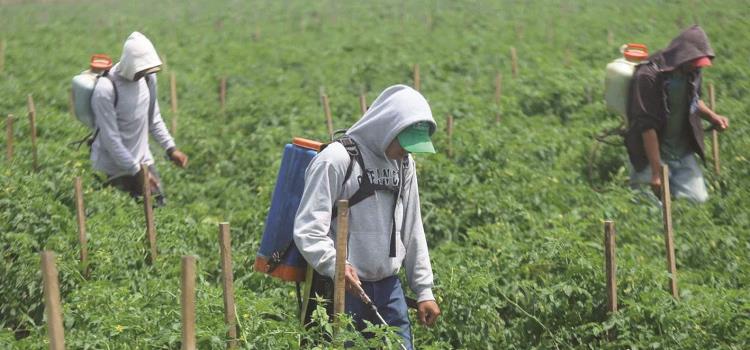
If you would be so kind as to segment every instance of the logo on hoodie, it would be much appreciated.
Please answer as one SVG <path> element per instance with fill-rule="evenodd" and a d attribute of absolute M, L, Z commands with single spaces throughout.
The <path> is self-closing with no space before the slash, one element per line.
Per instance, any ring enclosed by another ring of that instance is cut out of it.
<path fill-rule="evenodd" d="M 400 178 L 398 169 L 386 168 L 376 168 L 374 169 L 367 169 L 364 175 L 368 176 L 369 180 L 373 184 L 388 186 L 400 186 Z M 361 175 L 359 181 L 361 185 Z"/>

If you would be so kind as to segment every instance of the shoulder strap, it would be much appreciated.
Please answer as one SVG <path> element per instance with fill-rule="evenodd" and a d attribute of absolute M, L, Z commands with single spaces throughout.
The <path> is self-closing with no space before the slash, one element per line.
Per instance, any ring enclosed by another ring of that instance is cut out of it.
<path fill-rule="evenodd" d="M 106 71 L 105 71 L 97 77 L 97 83 L 99 78 L 105 78 L 110 81 L 111 84 L 113 89 L 114 95 L 114 107 L 117 107 L 119 97 L 118 92 L 116 85 L 109 75 L 109 70 L 108 70 Z"/>
<path fill-rule="evenodd" d="M 366 173 L 366 169 L 363 158 L 355 141 L 350 137 L 345 135 L 345 136 L 338 138 L 335 142 L 341 143 L 345 148 L 351 159 L 342 185 L 348 181 L 352 172 L 353 165 L 356 161 L 363 173 L 361 179 L 359 188 L 349 199 L 349 206 L 351 207 L 357 204 L 363 200 L 375 194 L 376 191 L 388 191 L 397 194 L 399 190 L 398 186 L 390 186 L 377 184 L 373 184 Z M 337 217 L 337 207 L 334 206 L 332 217 Z"/>
<path fill-rule="evenodd" d="M 98 83 L 100 78 L 105 78 L 110 81 L 113 90 L 114 98 L 114 102 L 113 104 L 115 108 L 117 107 L 119 96 L 116 84 L 114 82 L 109 76 L 109 70 L 107 70 L 102 73 L 98 75 L 96 81 L 95 88 Z M 86 143 L 90 149 L 99 133 L 100 133 L 100 129 L 97 127 L 94 132 L 91 133 L 81 140 L 71 144 L 77 146 L 78 150 L 82 144 Z"/>
<path fill-rule="evenodd" d="M 147 75 L 144 77 L 146 81 L 149 91 L 149 95 L 150 95 L 148 112 L 149 122 L 149 126 L 153 123 L 155 110 L 157 91 L 157 86 L 155 80 L 152 76 L 153 73 Z"/>

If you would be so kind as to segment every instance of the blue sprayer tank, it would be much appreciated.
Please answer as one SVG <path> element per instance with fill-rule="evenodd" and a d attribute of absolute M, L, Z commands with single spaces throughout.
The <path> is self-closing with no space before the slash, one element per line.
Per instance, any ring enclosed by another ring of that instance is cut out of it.
<path fill-rule="evenodd" d="M 307 266 L 306 262 L 295 245 L 293 239 L 294 220 L 303 194 L 305 181 L 305 171 L 310 162 L 322 147 L 321 143 L 300 138 L 294 138 L 293 142 L 285 146 L 277 179 L 259 250 L 254 265 L 254 269 L 286 281 L 295 281 L 299 282 L 304 280 Z"/>

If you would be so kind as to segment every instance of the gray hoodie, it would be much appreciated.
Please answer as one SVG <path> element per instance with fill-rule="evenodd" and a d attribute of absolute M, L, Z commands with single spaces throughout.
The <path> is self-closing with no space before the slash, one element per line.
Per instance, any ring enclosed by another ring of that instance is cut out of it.
<path fill-rule="evenodd" d="M 134 32 L 129 36 L 124 45 L 121 60 L 110 70 L 109 79 L 99 79 L 92 94 L 91 106 L 95 116 L 95 123 L 100 132 L 92 146 L 91 157 L 94 168 L 104 172 L 111 178 L 136 174 L 140 168 L 140 163 L 153 164 L 153 157 L 149 149 L 148 138 L 149 131 L 165 150 L 176 146 L 166 127 L 160 114 L 158 99 L 155 106 L 153 122 L 149 125 L 148 109 L 150 98 L 149 90 L 145 79 L 134 80 L 135 74 L 142 70 L 158 66 L 162 64 L 151 42 L 140 33 Z M 113 83 L 116 87 L 118 99 L 116 109 L 114 105 L 114 94 Z M 156 85 L 155 74 L 152 76 Z"/>
<path fill-rule="evenodd" d="M 367 169 L 364 174 L 370 177 L 373 184 L 400 185 L 400 195 L 394 209 L 394 193 L 381 191 L 350 208 L 348 261 L 357 271 L 360 279 L 366 281 L 377 281 L 397 274 L 401 266 L 405 266 L 408 283 L 419 301 L 434 300 L 432 292 L 433 276 L 421 217 L 417 178 L 414 160 L 409 156 L 403 161 L 388 159 L 385 154 L 386 148 L 403 129 L 417 122 L 425 121 L 430 123 L 434 133 L 436 125 L 427 102 L 418 91 L 403 85 L 388 87 L 377 99 L 363 117 L 348 130 L 347 134 L 357 143 Z M 329 277 L 334 276 L 336 221 L 332 222 L 332 208 L 337 200 L 350 198 L 359 189 L 358 178 L 364 175 L 361 168 L 355 163 L 348 181 L 343 183 L 350 158 L 344 146 L 339 143 L 332 143 L 312 160 L 306 171 L 304 193 L 295 219 L 294 240 L 305 259 L 320 273 Z M 394 214 L 396 225 L 396 257 L 388 257 Z"/>

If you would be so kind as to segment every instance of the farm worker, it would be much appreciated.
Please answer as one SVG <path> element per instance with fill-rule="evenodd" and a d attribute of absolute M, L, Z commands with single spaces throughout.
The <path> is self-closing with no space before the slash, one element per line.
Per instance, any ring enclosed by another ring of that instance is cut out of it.
<path fill-rule="evenodd" d="M 667 48 L 649 56 L 646 62 L 638 66 L 631 86 L 628 113 L 629 126 L 625 139 L 626 146 L 632 166 L 630 180 L 632 188 L 637 189 L 648 184 L 659 197 L 661 190 L 660 170 L 662 164 L 668 164 L 670 187 L 675 198 L 683 198 L 700 203 L 705 202 L 708 196 L 703 176 L 696 160 L 695 153 L 704 159 L 704 133 L 700 118 L 707 119 L 719 132 L 728 129 L 728 119 L 710 110 L 700 98 L 702 77 L 701 69 L 712 65 L 714 54 L 706 34 L 699 26 L 695 25 L 687 29 L 671 41 Z"/>
<path fill-rule="evenodd" d="M 312 160 L 306 171 L 304 192 L 296 216 L 294 228 L 294 241 L 304 257 L 320 275 L 334 277 L 336 253 L 334 246 L 337 225 L 332 214 L 336 200 L 350 198 L 359 188 L 365 176 L 373 184 L 393 186 L 393 191 L 379 191 L 356 204 L 350 205 L 348 256 L 346 264 L 346 312 L 353 317 L 359 330 L 365 329 L 363 319 L 380 325 L 376 317 L 368 311 L 357 296 L 355 285 L 361 286 L 372 300 L 389 326 L 397 327 L 406 347 L 412 349 L 411 331 L 405 298 L 398 275 L 399 269 L 404 266 L 410 289 L 416 294 L 418 305 L 418 317 L 421 325 L 432 326 L 441 312 L 432 293 L 433 277 L 421 215 L 415 162 L 409 153 L 435 153 L 430 138 L 436 127 L 429 105 L 418 91 L 403 85 L 394 85 L 383 91 L 361 119 L 346 132 L 346 136 L 354 141 L 362 157 L 364 168 L 354 163 L 348 180 L 344 181 L 350 162 L 355 162 L 341 143 L 333 142 Z"/>
<path fill-rule="evenodd" d="M 91 106 L 95 116 L 95 123 L 98 130 L 92 145 L 91 158 L 94 168 L 107 174 L 107 183 L 136 197 L 142 194 L 142 173 L 139 164 L 147 163 L 150 175 L 151 190 L 158 205 L 164 205 L 165 197 L 160 178 L 154 164 L 154 158 L 149 148 L 149 131 L 165 151 L 169 159 L 181 168 L 186 168 L 189 158 L 178 149 L 161 116 L 158 102 L 154 93 L 153 113 L 149 113 L 151 108 L 151 88 L 144 77 L 148 76 L 152 81 L 155 93 L 156 75 L 162 63 L 151 41 L 139 32 L 133 32 L 125 42 L 121 59 L 110 71 L 108 75 L 109 79 L 99 79 L 92 94 Z"/>

